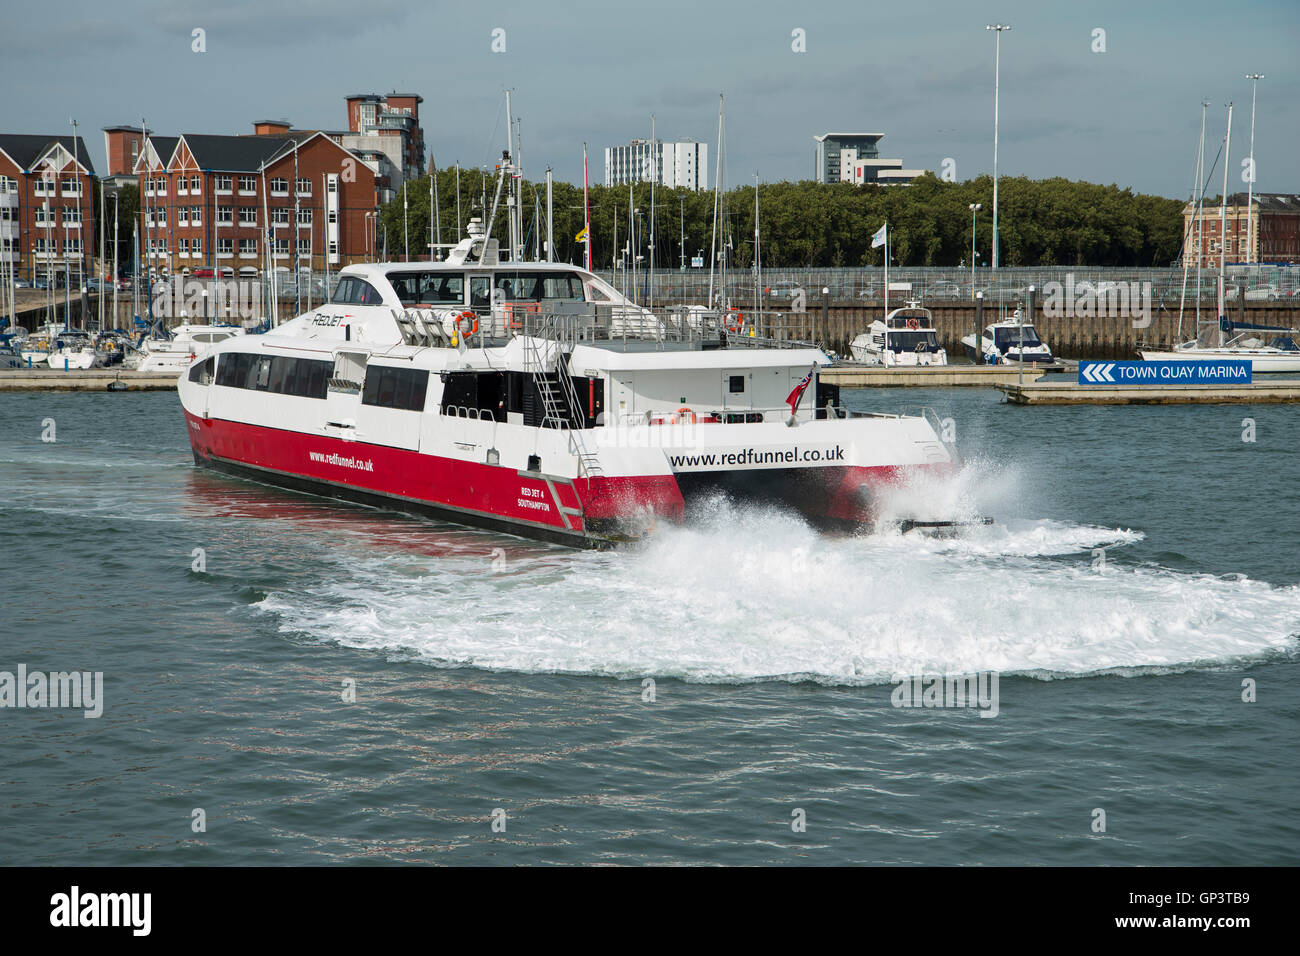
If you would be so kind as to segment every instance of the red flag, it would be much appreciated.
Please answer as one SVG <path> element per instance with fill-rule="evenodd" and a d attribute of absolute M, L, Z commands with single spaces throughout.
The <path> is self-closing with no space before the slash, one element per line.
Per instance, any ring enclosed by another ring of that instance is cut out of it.
<path fill-rule="evenodd" d="M 811 383 L 816 368 L 815 364 L 794 388 L 790 393 L 785 401 L 791 407 L 792 415 L 796 413 L 804 393 Z"/>

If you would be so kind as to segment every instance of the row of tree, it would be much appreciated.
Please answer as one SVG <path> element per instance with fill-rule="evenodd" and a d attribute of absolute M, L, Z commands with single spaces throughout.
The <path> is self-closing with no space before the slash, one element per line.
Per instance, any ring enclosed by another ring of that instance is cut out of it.
<path fill-rule="evenodd" d="M 982 204 L 975 217 L 975 248 L 980 266 L 991 261 L 993 183 L 987 176 L 959 183 L 945 182 L 928 172 L 907 187 L 858 186 L 807 181 L 757 185 L 763 268 L 883 265 L 884 248 L 872 248 L 871 239 L 884 222 L 889 224 L 892 266 L 969 266 L 972 248 L 972 203 Z M 999 265 L 1165 266 L 1178 259 L 1183 239 L 1182 202 L 1119 188 L 1057 178 L 1042 180 L 1004 176 L 999 181 Z M 755 186 L 733 188 L 719 197 L 718 237 L 714 234 L 715 193 L 655 187 L 654 263 L 671 269 L 700 255 L 707 263 L 715 241 L 738 269 L 753 266 Z M 413 181 L 381 210 L 379 242 L 390 258 L 427 258 L 431 233 L 440 231 L 443 244 L 459 240 L 471 215 L 488 222 L 496 183 L 478 170 L 437 170 L 438 217 L 431 217 L 430 177 Z M 633 254 L 648 260 L 650 241 L 650 185 L 589 188 L 593 262 L 600 269 Z M 558 261 L 581 263 L 585 252 L 577 239 L 584 222 L 582 187 L 556 181 L 553 186 L 555 256 Z M 525 245 L 530 255 L 536 237 L 547 238 L 545 183 L 523 183 Z M 504 196 L 492 229 L 505 248 L 507 233 Z"/>

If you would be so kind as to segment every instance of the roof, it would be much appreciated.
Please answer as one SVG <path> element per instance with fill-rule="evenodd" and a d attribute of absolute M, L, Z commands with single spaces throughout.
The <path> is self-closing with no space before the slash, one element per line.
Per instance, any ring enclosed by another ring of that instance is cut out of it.
<path fill-rule="evenodd" d="M 81 136 L 74 137 L 70 135 L 61 136 L 16 134 L 0 134 L 0 149 L 6 154 L 24 171 L 30 171 L 42 156 L 55 144 L 61 145 L 71 154 L 75 154 L 83 166 L 93 175 L 94 171 L 90 155 Z"/>
<path fill-rule="evenodd" d="M 1262 211 L 1300 213 L 1300 194 L 1273 193 L 1255 192 L 1251 198 L 1252 204 Z M 1218 215 L 1222 204 L 1217 200 L 1211 201 L 1207 198 L 1202 207 L 1202 215 L 1207 218 L 1212 218 Z M 1234 206 L 1246 206 L 1248 193 L 1239 192 L 1227 195 L 1227 204 Z M 1184 207 L 1184 214 L 1190 214 L 1195 208 L 1196 202 L 1187 202 Z"/>
<path fill-rule="evenodd" d="M 286 149 L 292 147 L 296 138 L 292 136 L 255 136 L 200 134 L 183 134 L 182 137 L 199 167 L 203 169 L 234 172 L 258 172 L 263 165 Z"/>
<path fill-rule="evenodd" d="M 885 134 L 881 133 L 861 133 L 832 132 L 815 136 L 813 137 L 815 141 L 821 142 L 827 139 L 872 139 L 876 140 L 883 139 Z"/>
<path fill-rule="evenodd" d="M 579 345 L 574 348 L 570 361 L 570 368 L 609 371 L 628 370 L 738 368 L 799 368 L 830 364 L 829 358 L 819 349 L 792 348 L 788 349 L 715 349 L 695 351 L 662 351 L 630 352 L 616 351 L 596 345 Z"/>

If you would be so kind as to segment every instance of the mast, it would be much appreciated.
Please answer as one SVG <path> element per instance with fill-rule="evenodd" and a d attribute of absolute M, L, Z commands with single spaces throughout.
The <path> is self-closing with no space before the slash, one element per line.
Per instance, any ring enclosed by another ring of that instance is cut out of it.
<path fill-rule="evenodd" d="M 1264 78 L 1264 74 L 1248 74 L 1246 78 L 1252 80 L 1252 99 L 1250 145 L 1250 178 L 1248 182 L 1247 217 L 1246 262 L 1250 263 L 1253 250 L 1253 237 L 1252 233 L 1253 217 L 1253 184 L 1255 180 L 1254 145 L 1255 115 L 1256 89 L 1258 80 Z"/>
<path fill-rule="evenodd" d="M 756 323 L 761 306 L 761 263 L 759 195 L 758 188 L 759 178 L 756 170 L 754 178 L 754 198 L 755 202 L 754 223 L 754 314 Z"/>
<path fill-rule="evenodd" d="M 459 161 L 456 159 L 455 174 L 457 205 L 457 239 L 461 238 L 462 232 L 461 201 L 460 178 L 460 172 Z"/>
<path fill-rule="evenodd" d="M 1197 339 L 1199 343 L 1201 327 L 1203 224 L 1203 205 L 1205 185 L 1208 176 L 1204 166 L 1204 155 L 1206 120 L 1206 111 L 1209 105 L 1209 101 L 1202 101 L 1202 118 L 1200 142 L 1200 153 L 1198 163 L 1196 218 L 1196 253 L 1197 275 L 1196 314 Z"/>
<path fill-rule="evenodd" d="M 548 165 L 546 169 L 546 184 L 547 206 L 546 218 L 547 222 L 547 262 L 554 262 L 553 210 L 552 175 L 552 168 Z"/>
<path fill-rule="evenodd" d="M 1190 237 L 1190 229 L 1184 235 L 1183 257 L 1184 263 L 1177 338 L 1181 343 L 1185 299 L 1187 287 L 1189 265 L 1187 244 Z M 1201 139 L 1198 144 L 1198 157 L 1194 179 L 1191 199 L 1194 210 L 1197 192 L 1201 178 L 1201 164 L 1203 160 L 1204 145 L 1203 141 L 1204 133 L 1204 109 Z M 1198 275 L 1199 273 L 1199 259 L 1198 260 Z M 1199 257 L 1199 245 L 1197 252 Z"/>
<path fill-rule="evenodd" d="M 1223 195 L 1221 201 L 1220 232 L 1220 256 L 1218 280 L 1218 305 L 1219 319 L 1218 340 L 1221 347 L 1224 343 L 1225 297 L 1226 226 L 1227 189 L 1233 105 L 1231 101 L 1227 106 L 1228 112 L 1224 156 L 1224 174 Z"/>
<path fill-rule="evenodd" d="M 715 188 L 714 211 L 711 243 L 710 270 L 707 308 L 714 309 L 714 272 L 717 261 L 718 218 L 719 214 L 721 154 L 723 130 L 723 122 L 724 98 L 721 92 L 719 98 L 718 139 L 717 151 L 715 157 Z"/>
<path fill-rule="evenodd" d="M 650 146 L 651 173 L 650 184 L 650 216 L 646 282 L 646 307 L 653 309 L 653 274 L 655 262 L 655 192 L 656 182 L 658 178 L 661 155 L 655 137 L 655 115 L 651 113 L 652 131 Z"/>
<path fill-rule="evenodd" d="M 583 146 L 584 192 L 584 227 L 586 236 L 585 247 L 585 265 L 588 272 L 592 271 L 592 254 L 591 225 L 589 201 L 589 181 L 587 147 L 586 141 Z"/>

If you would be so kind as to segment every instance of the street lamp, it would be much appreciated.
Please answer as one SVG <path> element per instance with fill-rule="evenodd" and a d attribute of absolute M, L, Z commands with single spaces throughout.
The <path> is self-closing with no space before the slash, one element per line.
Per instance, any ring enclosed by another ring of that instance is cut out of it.
<path fill-rule="evenodd" d="M 975 268 L 976 264 L 976 214 L 982 207 L 982 203 L 972 203 L 967 206 L 972 212 L 972 259 L 971 263 L 972 281 L 972 297 L 974 299 L 976 278 Z"/>
<path fill-rule="evenodd" d="M 1252 81 L 1252 103 L 1250 149 L 1250 179 L 1248 183 L 1247 220 L 1246 255 L 1246 263 L 1250 264 L 1250 258 L 1253 247 L 1252 237 L 1253 211 L 1252 201 L 1253 195 L 1253 184 L 1255 180 L 1254 145 L 1255 95 L 1258 80 L 1264 78 L 1264 74 L 1248 74 L 1244 77 Z"/>
<path fill-rule="evenodd" d="M 996 269 L 999 261 L 998 250 L 998 130 L 999 108 L 1000 33 L 1011 28 L 1009 24 L 986 25 L 986 30 L 995 32 L 995 101 L 993 175 L 993 219 L 991 268 Z"/>

